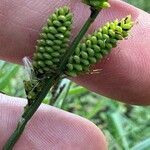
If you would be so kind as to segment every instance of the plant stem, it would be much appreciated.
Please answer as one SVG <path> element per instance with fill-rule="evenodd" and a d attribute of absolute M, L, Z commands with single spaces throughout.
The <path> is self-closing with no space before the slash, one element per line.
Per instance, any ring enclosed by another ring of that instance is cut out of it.
<path fill-rule="evenodd" d="M 19 138 L 24 130 L 25 127 L 27 123 L 31 118 L 38 108 L 42 102 L 52 85 L 53 85 L 53 81 L 55 81 L 56 77 L 52 77 L 52 78 L 45 79 L 44 83 L 43 84 L 44 90 L 43 90 L 39 93 L 38 94 L 37 98 L 31 105 L 26 108 L 25 109 L 25 110 L 17 126 L 17 127 L 3 148 L 3 150 L 11 150 L 16 142 Z"/>
<path fill-rule="evenodd" d="M 91 9 L 91 14 L 90 16 L 75 39 L 72 43 L 71 45 L 66 52 L 65 57 L 63 57 L 63 58 L 60 65 L 59 70 L 56 74 L 54 74 L 47 78 L 42 81 L 41 82 L 43 89 L 42 91 L 38 93 L 37 98 L 31 105 L 26 107 L 22 116 L 15 130 L 8 140 L 4 146 L 2 150 L 12 150 L 13 147 L 23 132 L 25 128 L 26 125 L 31 118 L 39 107 L 43 100 L 47 94 L 49 90 L 54 84 L 54 83 L 58 81 L 63 73 L 66 66 L 66 64 L 69 58 L 74 52 L 77 46 L 82 39 L 85 34 L 90 26 L 94 21 L 98 14 L 99 14 L 100 10 L 97 10 Z"/>

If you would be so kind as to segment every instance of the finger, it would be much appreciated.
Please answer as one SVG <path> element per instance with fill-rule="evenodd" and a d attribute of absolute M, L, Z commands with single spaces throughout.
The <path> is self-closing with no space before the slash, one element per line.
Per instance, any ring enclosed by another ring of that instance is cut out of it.
<path fill-rule="evenodd" d="M 10 61 L 17 62 L 21 62 L 23 57 L 26 56 L 32 56 L 33 52 L 35 49 L 36 41 L 38 38 L 39 33 L 41 28 L 50 14 L 57 8 L 64 5 L 68 5 L 72 10 L 74 14 L 74 21 L 73 30 L 74 36 L 76 35 L 89 15 L 90 12 L 88 7 L 82 3 L 81 4 L 81 0 L 62 0 L 64 1 L 58 0 L 57 2 L 54 0 L 49 1 L 49 0 L 42 1 L 38 0 L 31 1 L 27 0 L 22 0 L 18 1 L 12 0 L 14 1 L 2 1 L 0 4 L 0 42 L 0 57 L 3 59 Z M 121 8 L 120 7 L 120 2 L 118 1 L 112 0 L 112 9 L 108 10 L 108 9 L 103 11 L 98 20 L 91 28 L 91 30 L 97 28 L 97 26 L 99 26 L 107 20 L 111 20 L 117 17 L 125 17 L 123 16 L 130 13 L 130 11 L 126 9 L 120 13 Z"/>
<path fill-rule="evenodd" d="M 131 14 L 134 19 L 135 24 L 132 31 L 129 36 L 128 40 L 122 41 L 119 44 L 117 48 L 112 50 L 112 52 L 106 59 L 94 66 L 94 69 L 100 70 L 98 74 L 94 74 L 82 76 L 74 80 L 75 81 L 93 91 L 114 99 L 124 101 L 122 102 L 127 102 L 131 104 L 137 104 L 146 105 L 150 104 L 150 94 L 149 90 L 150 86 L 150 61 L 149 63 L 150 55 L 150 49 L 149 45 L 150 39 L 150 27 L 149 29 L 150 21 L 150 15 L 142 11 L 122 2 L 113 1 L 112 8 L 103 13 L 102 15 L 105 19 L 105 22 L 110 19 L 114 17 L 120 18 L 127 15 L 127 14 Z M 99 20 L 93 25 L 98 27 Z"/>
<path fill-rule="evenodd" d="M 23 134 L 16 144 L 13 150 L 27 150 L 27 149 L 46 150 L 50 149 L 57 150 L 84 150 L 82 149 L 91 150 L 106 150 L 106 141 L 104 136 L 102 133 L 94 124 L 87 120 L 80 117 L 64 111 L 58 109 L 47 105 L 42 105 L 33 117 L 29 122 Z M 18 98 L 14 98 L 2 95 L 0 95 L 0 148 L 1 150 L 3 145 L 14 130 L 23 110 L 23 106 L 25 105 L 25 100 Z"/>
<path fill-rule="evenodd" d="M 115 99 L 119 99 L 125 102 L 131 103 L 142 104 L 150 104 L 150 94 L 148 90 L 150 86 L 149 73 L 150 75 L 150 65 L 149 60 L 150 56 L 149 49 L 150 33 L 149 35 L 150 30 L 149 26 L 150 18 L 148 14 L 125 3 L 117 0 L 111 0 L 111 8 L 103 11 L 102 12 L 95 23 L 93 25 L 90 30 L 93 30 L 108 20 L 112 20 L 116 18 L 120 18 L 124 17 L 129 14 L 131 14 L 137 24 L 135 25 L 130 37 L 128 40 L 120 42 L 119 46 L 115 49 L 113 49 L 108 61 L 106 60 L 97 65 L 95 69 L 102 69 L 102 71 L 98 74 L 87 76 L 82 77 L 77 79 L 76 81 L 81 84 L 93 91 L 107 96 Z M 31 56 L 33 52 L 36 41 L 38 37 L 38 33 L 41 27 L 45 21 L 49 13 L 53 12 L 56 7 L 61 6 L 65 4 L 70 6 L 74 13 L 74 27 L 73 31 L 75 36 L 78 32 L 81 27 L 89 14 L 89 9 L 82 4 L 81 4 L 80 0 L 72 0 L 56 1 L 47 1 L 42 2 L 38 0 L 32 1 L 23 0 L 19 1 L 15 1 L 11 4 L 8 2 L 3 2 L 1 7 L 3 14 L 1 17 L 2 22 L 0 22 L 2 37 L 1 35 L 0 41 L 2 41 L 0 46 L 2 50 L 0 52 L 1 57 L 6 58 L 4 59 L 20 62 L 23 56 Z M 20 8 L 18 11 L 18 7 Z M 8 8 L 10 11 L 9 13 Z"/>

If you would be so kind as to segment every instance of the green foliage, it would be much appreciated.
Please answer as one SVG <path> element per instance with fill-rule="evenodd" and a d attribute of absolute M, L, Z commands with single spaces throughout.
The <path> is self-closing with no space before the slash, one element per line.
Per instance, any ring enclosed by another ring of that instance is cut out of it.
<path fill-rule="evenodd" d="M 71 82 L 71 86 L 69 90 L 70 82 L 65 80 L 63 81 L 66 85 L 64 90 L 57 100 L 54 106 L 61 108 L 65 110 L 79 115 L 89 119 L 102 129 L 106 136 L 108 140 L 109 144 L 109 150 L 149 150 L 150 144 L 149 146 L 150 140 L 150 107 L 134 106 L 123 104 L 101 96 L 91 92 L 86 89 Z M 1 91 L 9 95 L 23 97 L 25 97 L 23 84 L 22 80 L 26 74 L 22 67 L 17 65 L 11 64 L 1 61 L 0 64 L 0 87 Z M 145 10 L 150 11 L 150 4 L 149 0 L 128 0 L 132 4 L 134 4 L 140 8 Z M 51 97 L 51 95 L 46 97 L 44 102 L 47 103 Z"/>
<path fill-rule="evenodd" d="M 144 10 L 148 12 L 150 12 L 150 1 L 148 0 L 124 0 L 127 2 L 135 6 Z"/>

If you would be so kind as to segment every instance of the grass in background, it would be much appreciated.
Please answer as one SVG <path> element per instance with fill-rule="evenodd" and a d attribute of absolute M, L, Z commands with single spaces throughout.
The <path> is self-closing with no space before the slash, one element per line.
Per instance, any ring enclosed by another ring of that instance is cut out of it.
<path fill-rule="evenodd" d="M 96 94 L 91 92 L 86 89 L 67 80 L 63 80 L 63 84 L 66 84 L 64 90 L 56 102 L 55 106 L 84 117 L 90 120 L 103 130 L 109 142 L 109 150 L 150 150 L 150 107 L 134 106 L 129 105 L 114 101 L 105 97 Z M 10 64 L 0 60 L 0 90 L 9 95 L 22 97 L 26 97 L 25 96 L 22 80 L 25 78 L 24 75 L 25 73 L 23 67 L 18 65 Z M 140 8 L 150 12 L 150 0 L 125 0 L 130 3 Z M 48 103 L 50 96 L 47 96 L 43 103 Z"/>

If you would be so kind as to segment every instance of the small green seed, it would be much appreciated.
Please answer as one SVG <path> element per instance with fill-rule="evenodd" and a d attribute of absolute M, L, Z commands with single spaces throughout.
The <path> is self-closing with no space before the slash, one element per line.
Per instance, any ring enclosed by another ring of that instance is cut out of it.
<path fill-rule="evenodd" d="M 59 14 L 60 15 L 64 15 L 65 13 L 64 8 L 59 8 L 58 12 Z"/>
<path fill-rule="evenodd" d="M 82 43 L 80 47 L 81 47 L 81 51 L 86 51 L 86 44 L 84 43 Z"/>
<path fill-rule="evenodd" d="M 49 60 L 48 60 L 44 62 L 46 63 L 44 64 L 51 66 L 53 65 L 53 62 Z"/>
<path fill-rule="evenodd" d="M 61 60 L 57 58 L 53 58 L 52 61 L 55 63 L 57 63 Z"/>
<path fill-rule="evenodd" d="M 82 51 L 81 54 L 82 58 L 87 59 L 88 58 L 88 54 L 86 52 Z"/>
<path fill-rule="evenodd" d="M 70 71 L 74 70 L 73 69 L 73 65 L 69 63 L 68 62 L 67 67 L 69 70 Z"/>
<path fill-rule="evenodd" d="M 111 28 L 109 31 L 109 35 L 112 35 L 110 36 L 115 37 L 115 33 Z"/>
<path fill-rule="evenodd" d="M 55 27 L 51 26 L 50 28 L 49 26 L 49 32 L 53 34 L 57 34 L 57 31 Z"/>
<path fill-rule="evenodd" d="M 92 43 L 89 39 L 88 41 L 87 39 L 86 44 L 88 47 L 91 47 Z"/>
<path fill-rule="evenodd" d="M 38 73 L 43 74 L 44 73 L 43 69 L 38 69 Z"/>
<path fill-rule="evenodd" d="M 41 32 L 40 37 L 46 39 L 47 38 L 47 34 L 46 33 L 42 33 Z"/>
<path fill-rule="evenodd" d="M 45 48 L 41 46 L 36 48 L 37 50 L 38 51 L 44 53 L 45 52 Z"/>
<path fill-rule="evenodd" d="M 108 34 L 108 29 L 105 25 L 102 29 L 103 34 Z"/>
<path fill-rule="evenodd" d="M 122 32 L 124 38 L 128 36 L 128 32 L 124 31 L 123 30 L 123 34 Z"/>
<path fill-rule="evenodd" d="M 43 70 L 47 72 L 50 70 L 48 67 L 44 67 Z"/>
<path fill-rule="evenodd" d="M 131 28 L 132 26 L 132 24 L 130 23 L 126 24 L 124 24 L 123 23 L 122 28 L 127 30 Z"/>
<path fill-rule="evenodd" d="M 100 52 L 101 49 L 100 48 L 98 45 L 93 45 L 92 48 L 93 48 L 95 52 Z"/>
<path fill-rule="evenodd" d="M 100 32 L 99 31 L 96 35 L 96 36 L 98 39 L 102 39 L 102 33 Z"/>
<path fill-rule="evenodd" d="M 116 26 L 113 22 L 111 23 L 110 24 L 110 28 L 113 30 L 115 30 Z"/>
<path fill-rule="evenodd" d="M 54 42 L 51 40 L 46 40 L 46 44 L 50 45 L 50 46 L 54 45 Z"/>
<path fill-rule="evenodd" d="M 69 38 L 71 34 L 71 32 L 70 31 L 66 31 L 64 34 L 65 37 Z"/>
<path fill-rule="evenodd" d="M 95 64 L 97 62 L 96 58 L 92 57 L 89 58 L 91 64 Z"/>
<path fill-rule="evenodd" d="M 66 48 L 70 45 L 66 43 L 62 45 L 62 48 Z"/>
<path fill-rule="evenodd" d="M 108 55 L 109 51 L 105 49 L 102 51 L 101 52 L 101 53 L 103 56 Z"/>
<path fill-rule="evenodd" d="M 88 66 L 90 64 L 88 60 L 84 59 L 81 59 L 81 61 L 84 65 Z"/>
<path fill-rule="evenodd" d="M 46 44 L 45 40 L 41 39 L 42 40 L 37 40 L 38 46 L 44 46 Z"/>
<path fill-rule="evenodd" d="M 118 26 L 117 25 L 115 30 L 120 33 L 122 32 L 122 28 Z"/>
<path fill-rule="evenodd" d="M 45 65 L 43 61 L 38 61 L 37 64 L 42 67 L 45 67 Z"/>
<path fill-rule="evenodd" d="M 57 20 L 57 16 L 54 12 L 54 15 L 53 13 L 51 17 L 52 19 L 53 20 Z"/>
<path fill-rule="evenodd" d="M 58 27 L 62 26 L 61 22 L 57 20 L 56 20 L 52 22 L 54 23 L 53 24 Z"/>
<path fill-rule="evenodd" d="M 66 6 L 64 6 L 63 9 L 65 14 L 68 14 L 69 12 L 69 8 Z"/>
<path fill-rule="evenodd" d="M 67 75 L 72 77 L 76 77 L 77 75 L 76 71 L 70 71 L 65 73 L 67 74 Z"/>
<path fill-rule="evenodd" d="M 62 49 L 62 48 L 58 51 L 63 54 L 66 52 L 66 49 Z"/>
<path fill-rule="evenodd" d="M 90 56 L 94 56 L 94 50 L 90 48 L 87 48 L 88 53 Z"/>
<path fill-rule="evenodd" d="M 51 56 L 55 57 L 59 57 L 60 56 L 59 52 L 54 52 L 50 54 L 52 55 Z M 52 59 L 52 61 L 53 61 L 53 60 Z"/>
<path fill-rule="evenodd" d="M 55 35 L 55 37 L 61 40 L 64 39 L 64 35 L 59 33 Z"/>
<path fill-rule="evenodd" d="M 80 48 L 78 46 L 75 50 L 75 54 L 78 55 L 80 54 Z"/>
<path fill-rule="evenodd" d="M 39 59 L 43 59 L 43 55 L 40 53 L 36 53 L 35 56 L 35 58 Z"/>
<path fill-rule="evenodd" d="M 110 39 L 109 35 L 105 34 L 103 34 L 103 39 L 108 40 Z"/>
<path fill-rule="evenodd" d="M 64 38 L 63 41 L 64 43 L 68 43 L 70 40 L 68 38 Z"/>
<path fill-rule="evenodd" d="M 66 21 L 66 17 L 64 15 L 60 15 L 59 17 L 58 15 L 58 20 L 61 21 L 65 22 Z"/>
<path fill-rule="evenodd" d="M 46 51 L 49 52 L 53 52 L 54 50 L 50 47 L 45 47 Z"/>
<path fill-rule="evenodd" d="M 98 45 L 99 43 L 100 47 L 105 48 L 105 42 L 101 40 L 98 40 Z"/>
<path fill-rule="evenodd" d="M 80 57 L 76 55 L 74 55 L 73 58 L 74 59 L 76 63 L 80 63 Z"/>
<path fill-rule="evenodd" d="M 117 18 L 114 22 L 114 23 L 116 27 L 119 23 L 119 20 Z"/>
<path fill-rule="evenodd" d="M 60 40 L 54 40 L 53 42 L 59 45 L 63 44 L 62 43 L 62 41 Z"/>
<path fill-rule="evenodd" d="M 72 23 L 73 22 L 67 21 L 66 22 L 65 21 L 63 25 L 67 27 L 70 27 Z"/>
<path fill-rule="evenodd" d="M 37 62 L 34 60 L 32 63 L 32 64 L 36 69 L 38 67 Z"/>
<path fill-rule="evenodd" d="M 48 39 L 53 40 L 55 39 L 54 35 L 50 33 L 47 34 Z"/>
<path fill-rule="evenodd" d="M 91 40 L 93 44 L 97 44 L 97 39 L 94 35 L 93 37 L 92 35 Z"/>
<path fill-rule="evenodd" d="M 47 59 L 51 59 L 52 57 L 50 54 L 46 53 L 45 54 L 44 52 L 43 57 Z"/>
<path fill-rule="evenodd" d="M 48 33 L 49 32 L 49 28 L 45 26 L 42 28 L 42 32 L 44 33 Z"/>
<path fill-rule="evenodd" d="M 66 19 L 68 20 L 72 20 L 73 17 L 71 13 L 70 13 L 66 15 Z"/>
<path fill-rule="evenodd" d="M 53 47 L 52 45 L 52 49 L 58 51 L 62 48 L 58 45 L 54 45 Z"/>
<path fill-rule="evenodd" d="M 117 40 L 123 40 L 123 37 L 121 35 L 117 34 L 115 36 Z"/>
<path fill-rule="evenodd" d="M 117 42 L 117 40 L 115 39 L 110 39 L 110 41 L 112 44 L 116 44 Z"/>
<path fill-rule="evenodd" d="M 76 70 L 78 71 L 82 71 L 83 70 L 82 66 L 78 64 L 75 64 L 73 65 Z"/>
<path fill-rule="evenodd" d="M 95 56 L 97 59 L 98 60 L 100 60 L 104 57 L 100 54 L 102 53 L 96 53 Z"/>
<path fill-rule="evenodd" d="M 53 24 L 52 20 L 48 19 L 47 20 L 47 26 L 52 26 Z"/>
<path fill-rule="evenodd" d="M 64 26 L 62 26 L 58 28 L 58 31 L 63 33 L 67 31 L 67 28 Z"/>
<path fill-rule="evenodd" d="M 113 47 L 110 43 L 107 43 L 106 46 L 110 51 Z"/>

